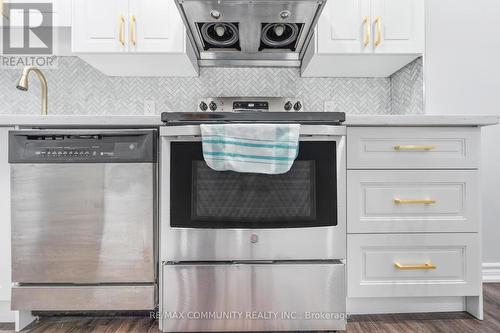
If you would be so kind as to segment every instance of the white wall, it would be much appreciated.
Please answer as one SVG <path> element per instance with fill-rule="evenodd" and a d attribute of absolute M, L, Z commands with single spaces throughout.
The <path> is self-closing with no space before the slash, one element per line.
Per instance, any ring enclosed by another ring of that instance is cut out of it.
<path fill-rule="evenodd" d="M 500 114 L 500 0 L 427 0 L 427 46 L 425 64 L 426 113 L 435 114 Z M 500 263 L 500 126 L 483 128 L 483 174 L 483 261 L 489 263 Z"/>

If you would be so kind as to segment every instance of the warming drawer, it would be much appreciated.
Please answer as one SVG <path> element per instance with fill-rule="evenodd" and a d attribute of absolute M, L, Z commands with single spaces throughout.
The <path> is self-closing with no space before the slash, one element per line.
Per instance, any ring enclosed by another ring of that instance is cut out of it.
<path fill-rule="evenodd" d="M 345 291 L 345 266 L 339 261 L 294 261 L 296 262 L 242 263 L 197 263 L 167 264 L 163 266 L 163 286 L 169 286 L 163 289 L 161 314 L 162 318 L 162 331 L 169 332 L 224 331 L 287 331 L 344 330 L 346 325 L 345 314 L 346 310 Z M 226 316 L 223 320 L 217 317 Z"/>

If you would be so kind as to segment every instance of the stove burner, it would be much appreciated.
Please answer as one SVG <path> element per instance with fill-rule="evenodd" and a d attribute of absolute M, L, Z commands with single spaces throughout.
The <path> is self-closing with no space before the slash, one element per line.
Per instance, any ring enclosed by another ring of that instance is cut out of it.
<path fill-rule="evenodd" d="M 299 26 L 294 23 L 269 23 L 264 25 L 262 30 L 261 39 L 262 43 L 268 47 L 273 48 L 291 48 L 290 44 L 294 43 L 297 39 L 299 34 Z"/>
<path fill-rule="evenodd" d="M 226 22 L 212 22 L 201 24 L 200 31 L 204 41 L 210 45 L 208 46 L 219 48 L 229 48 L 234 47 L 237 42 L 239 38 L 238 29 L 236 25 L 232 23 Z"/>

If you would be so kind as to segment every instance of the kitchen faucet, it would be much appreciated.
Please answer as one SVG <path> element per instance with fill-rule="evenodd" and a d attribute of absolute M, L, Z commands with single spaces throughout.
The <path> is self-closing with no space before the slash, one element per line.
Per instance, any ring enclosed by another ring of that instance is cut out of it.
<path fill-rule="evenodd" d="M 41 85 L 41 111 L 42 115 L 48 115 L 48 90 L 47 81 L 45 77 L 40 69 L 33 66 L 28 66 L 23 69 L 22 74 L 17 85 L 17 89 L 24 91 L 28 91 L 28 77 L 31 71 L 35 73 L 40 81 Z"/>

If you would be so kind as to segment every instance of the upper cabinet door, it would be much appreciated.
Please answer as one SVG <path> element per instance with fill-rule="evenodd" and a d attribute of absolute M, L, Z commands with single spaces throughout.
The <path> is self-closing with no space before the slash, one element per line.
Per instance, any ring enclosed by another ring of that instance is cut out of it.
<path fill-rule="evenodd" d="M 128 0 L 115 0 L 111 1 L 93 0 L 73 0 L 72 52 L 92 53 L 93 52 L 106 52 L 110 53 L 127 51 L 128 45 L 128 33 L 129 29 L 128 22 Z"/>
<path fill-rule="evenodd" d="M 425 0 L 372 0 L 373 38 L 373 51 L 376 53 L 388 53 L 392 54 L 403 53 L 424 53 L 425 47 Z"/>
<path fill-rule="evenodd" d="M 324 9 L 319 19 L 317 29 L 317 53 L 358 53 L 371 52 L 371 25 L 370 0 L 328 0 Z"/>
<path fill-rule="evenodd" d="M 185 30 L 180 14 L 173 0 L 130 0 L 129 5 L 129 20 L 130 24 L 129 35 L 129 50 L 133 52 L 154 53 L 160 52 L 169 53 L 179 53 L 184 52 Z"/>

